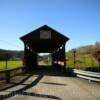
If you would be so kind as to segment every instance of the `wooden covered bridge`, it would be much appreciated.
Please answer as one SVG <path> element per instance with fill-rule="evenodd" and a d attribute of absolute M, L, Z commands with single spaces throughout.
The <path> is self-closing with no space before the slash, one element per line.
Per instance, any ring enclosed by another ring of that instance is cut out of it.
<path fill-rule="evenodd" d="M 69 38 L 63 35 L 50 27 L 46 25 L 43 26 L 25 35 L 20 38 L 24 43 L 24 59 L 25 71 L 28 72 L 26 71 L 31 71 L 35 69 L 42 68 L 48 68 L 48 67 L 48 66 L 41 67 L 41 65 L 38 65 L 38 60 L 37 62 L 38 54 L 41 53 L 49 53 L 51 54 L 52 62 L 51 67 L 50 65 L 49 68 L 53 69 L 51 68 L 64 70 L 66 66 L 66 61 L 65 50 L 65 46 L 66 42 L 70 39 Z"/>
<path fill-rule="evenodd" d="M 5 84 L 1 80 L 0 87 L 0 100 L 6 100 L 4 99 L 11 100 L 22 100 L 20 99 L 26 100 L 30 99 L 31 100 L 66 100 L 67 97 L 67 100 L 100 100 L 100 84 L 93 81 L 90 81 L 92 79 L 99 80 L 98 83 L 100 80 L 100 74 L 98 73 L 91 72 L 78 70 L 74 70 L 74 73 L 78 75 L 77 76 L 83 77 L 87 79 L 90 78 L 88 83 L 87 81 L 77 77 L 66 77 L 61 71 L 65 69 L 66 65 L 65 46 L 65 44 L 68 40 L 68 38 L 51 28 L 46 25 L 43 26 L 37 29 L 22 37 L 21 38 L 21 39 L 24 43 L 25 50 L 24 51 L 24 59 L 25 71 L 28 72 L 33 71 L 40 68 L 45 69 L 49 67 L 52 69 L 60 69 L 60 71 L 52 71 L 48 70 L 44 71 L 39 70 L 34 72 L 34 74 L 17 74 L 17 76 L 10 78 L 9 79 L 10 82 Z M 52 60 L 51 66 L 44 66 L 38 65 L 38 54 L 41 53 L 50 53 Z M 8 72 L 7 77 L 9 77 L 11 76 L 9 70 L 5 70 Z M 99 58 L 99 55 L 98 57 L 96 53 L 95 56 L 95 57 Z M 92 74 L 94 74 L 93 76 L 92 78 Z M 13 75 L 14 71 L 12 74 Z"/>

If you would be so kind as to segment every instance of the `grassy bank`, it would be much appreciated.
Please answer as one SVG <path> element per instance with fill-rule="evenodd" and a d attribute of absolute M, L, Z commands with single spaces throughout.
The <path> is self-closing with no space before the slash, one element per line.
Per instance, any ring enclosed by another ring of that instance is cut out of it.
<path fill-rule="evenodd" d="M 67 54 L 66 52 L 66 57 L 68 58 L 67 65 L 67 67 L 71 68 L 84 69 L 94 68 L 98 68 L 99 66 L 99 62 L 91 55 L 80 55 L 76 54 L 76 63 L 74 66 L 74 59 L 73 61 L 74 57 L 73 59 L 73 53 L 72 52 L 68 52 Z"/>

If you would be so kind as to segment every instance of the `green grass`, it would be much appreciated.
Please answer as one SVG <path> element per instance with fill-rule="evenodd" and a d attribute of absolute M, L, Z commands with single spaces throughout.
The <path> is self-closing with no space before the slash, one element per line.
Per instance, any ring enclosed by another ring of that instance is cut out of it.
<path fill-rule="evenodd" d="M 70 68 L 84 69 L 86 69 L 90 67 L 95 68 L 99 66 L 99 63 L 93 56 L 89 55 L 76 55 L 76 64 L 74 67 L 73 54 L 71 52 L 67 52 L 69 53 L 66 53 L 66 58 L 67 56 L 68 60 L 66 63 L 67 66 L 65 67 Z M 22 61 L 8 61 L 7 65 L 7 69 L 12 69 L 17 68 L 23 66 L 22 63 Z M 0 61 L 0 70 L 2 70 L 6 69 L 6 62 L 4 61 Z"/>
<path fill-rule="evenodd" d="M 72 68 L 82 69 L 86 69 L 90 67 L 95 68 L 99 67 L 99 62 L 91 55 L 76 55 L 76 63 L 74 67 L 73 54 L 71 52 L 67 52 L 69 53 L 66 53 L 66 55 L 68 59 L 67 63 L 67 67 Z"/>
<path fill-rule="evenodd" d="M 8 61 L 7 64 L 7 69 L 12 69 L 17 68 L 22 66 L 22 61 Z M 4 61 L 0 61 L 0 70 L 2 70 L 6 69 L 6 62 Z"/>

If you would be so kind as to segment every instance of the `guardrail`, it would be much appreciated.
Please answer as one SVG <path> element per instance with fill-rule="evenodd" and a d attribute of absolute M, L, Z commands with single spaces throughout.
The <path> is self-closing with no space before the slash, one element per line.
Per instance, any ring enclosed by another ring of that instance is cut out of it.
<path fill-rule="evenodd" d="M 10 82 L 10 78 L 15 76 L 24 72 L 24 67 L 18 67 L 20 68 L 10 69 L 4 70 L 0 70 L 0 80 L 6 80 L 6 83 L 9 83 Z"/>
<path fill-rule="evenodd" d="M 87 71 L 79 70 L 75 69 L 73 70 L 77 77 L 83 78 L 89 80 L 89 81 L 93 81 L 100 82 L 100 73 Z"/>

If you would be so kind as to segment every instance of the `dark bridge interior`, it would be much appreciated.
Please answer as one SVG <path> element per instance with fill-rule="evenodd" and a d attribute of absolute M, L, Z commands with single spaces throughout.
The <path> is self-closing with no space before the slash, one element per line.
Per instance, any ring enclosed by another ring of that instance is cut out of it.
<path fill-rule="evenodd" d="M 23 63 L 24 61 L 25 71 L 28 72 L 29 72 L 33 70 L 41 68 L 45 69 L 59 69 L 64 70 L 66 65 L 65 47 L 66 42 L 69 40 L 68 37 L 66 37 L 60 33 L 58 32 L 46 25 L 43 26 L 25 35 L 20 38 L 24 43 L 24 58 Z M 41 66 L 37 64 L 37 61 L 38 53 L 50 53 L 52 57 L 52 66 L 43 66 L 41 67 Z"/>

